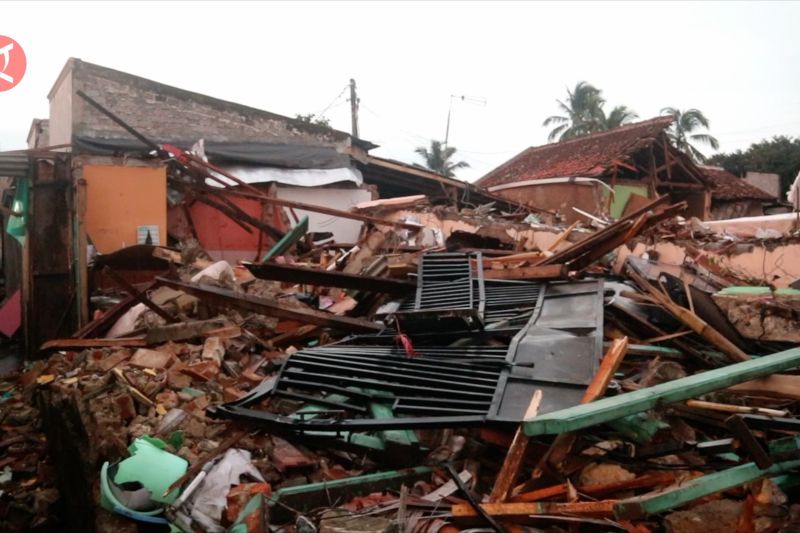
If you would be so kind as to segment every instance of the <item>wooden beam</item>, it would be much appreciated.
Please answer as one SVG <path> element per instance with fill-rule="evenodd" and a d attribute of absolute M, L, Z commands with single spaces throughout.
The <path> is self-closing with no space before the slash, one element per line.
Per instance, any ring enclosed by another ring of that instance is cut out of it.
<path fill-rule="evenodd" d="M 613 239 L 630 229 L 637 219 L 667 202 L 669 198 L 665 195 L 657 198 L 623 218 L 590 236 L 555 254 L 538 262 L 537 265 L 543 265 L 563 263 L 567 264 L 584 255 L 595 254 L 604 255 L 607 247 L 610 251 L 617 246 Z M 605 245 L 611 242 L 611 246 Z"/>
<path fill-rule="evenodd" d="M 785 417 L 790 415 L 790 411 L 751 406 L 736 405 L 698 400 L 688 400 L 684 403 L 689 407 L 726 413 L 749 414 L 755 414 L 776 417 Z"/>
<path fill-rule="evenodd" d="M 800 460 L 792 460 L 776 464 L 766 469 L 761 469 L 754 463 L 749 463 L 682 482 L 670 488 L 657 491 L 640 496 L 619 501 L 614 506 L 614 514 L 616 518 L 641 519 L 651 515 L 661 513 L 686 504 L 708 495 L 736 487 L 763 477 L 773 476 L 800 467 Z"/>
<path fill-rule="evenodd" d="M 737 346 L 691 311 L 673 302 L 670 297 L 659 291 L 635 271 L 629 269 L 628 273 L 641 289 L 645 290 L 655 303 L 663 307 L 687 327 L 721 350 L 731 359 L 738 362 L 746 361 L 751 358 Z"/>
<path fill-rule="evenodd" d="M 114 347 L 144 347 L 149 345 L 144 337 L 124 337 L 108 339 L 103 338 L 99 339 L 83 339 L 77 338 L 59 339 L 55 339 L 45 342 L 40 348 L 40 350 L 63 350 L 93 348 Z"/>
<path fill-rule="evenodd" d="M 639 390 L 610 397 L 539 416 L 524 422 L 525 432 L 530 436 L 560 433 L 577 430 L 596 425 L 661 406 L 679 402 L 750 380 L 800 366 L 800 347 L 760 358 L 750 360 L 711 370 Z"/>
<path fill-rule="evenodd" d="M 532 515 L 576 515 L 590 517 L 610 517 L 613 513 L 615 501 L 607 501 L 563 503 L 551 502 L 494 503 L 485 503 L 480 506 L 487 514 L 500 520 L 506 520 L 523 519 Z M 457 521 L 472 521 L 479 516 L 476 510 L 469 504 L 456 504 L 451 507 L 452 517 Z"/>
<path fill-rule="evenodd" d="M 566 266 L 562 264 L 551 264 L 553 265 L 534 266 L 504 269 L 493 269 L 485 270 L 483 274 L 485 279 L 523 280 L 546 279 L 566 278 L 568 273 Z"/>
<path fill-rule="evenodd" d="M 271 510 L 270 514 L 286 516 L 290 512 L 300 511 L 305 512 L 320 508 L 334 506 L 337 502 L 348 501 L 356 496 L 368 494 L 379 490 L 398 489 L 404 484 L 411 486 L 416 481 L 430 476 L 432 471 L 430 467 L 421 466 L 393 471 L 384 471 L 358 476 L 287 487 L 276 490 L 269 499 Z"/>
<path fill-rule="evenodd" d="M 488 263 L 505 263 L 512 262 L 535 261 L 539 261 L 547 257 L 542 252 L 537 251 L 533 252 L 524 252 L 492 258 L 484 257 L 484 266 Z"/>
<path fill-rule="evenodd" d="M 671 159 L 669 147 L 669 142 L 665 134 L 662 138 L 662 144 L 664 151 L 664 155 L 665 165 L 667 173 L 667 177 L 668 181 L 672 181 L 672 176 L 671 167 L 676 163 Z"/>
<path fill-rule="evenodd" d="M 611 346 L 604 356 L 598 369 L 586 390 L 581 400 L 581 403 L 589 403 L 599 399 L 605 395 L 606 391 L 628 350 L 628 337 L 623 337 L 613 341 Z"/>
<path fill-rule="evenodd" d="M 706 186 L 699 184 L 692 183 L 672 182 L 658 180 L 654 183 L 657 187 L 661 187 L 673 189 L 682 189 L 701 190 L 705 190 Z"/>
<path fill-rule="evenodd" d="M 416 282 L 382 277 L 378 277 L 334 271 L 330 271 L 273 263 L 256 264 L 243 262 L 244 266 L 250 270 L 254 276 L 260 279 L 280 281 L 301 284 L 379 292 L 403 295 L 413 291 L 416 286 Z"/>
<path fill-rule="evenodd" d="M 577 226 L 579 223 L 579 221 L 575 221 L 561 233 L 558 236 L 550 246 L 548 246 L 547 251 L 554 251 L 558 245 L 566 239 Z"/>
<path fill-rule="evenodd" d="M 740 416 L 733 414 L 724 421 L 725 425 L 741 445 L 742 449 L 746 451 L 749 456 L 756 464 L 760 468 L 765 469 L 771 467 L 774 463 L 770 456 L 764 449 L 753 434 L 751 430 Z"/>
<path fill-rule="evenodd" d="M 598 369 L 587 388 L 581 400 L 581 404 L 589 403 L 602 398 L 628 350 L 628 336 L 614 340 L 604 356 Z M 576 440 L 576 435 L 572 433 L 564 433 L 557 436 L 545 454 L 541 459 L 534 473 L 534 477 L 540 477 L 546 462 L 554 466 L 560 465 L 568 456 Z"/>
<path fill-rule="evenodd" d="M 110 277 L 124 290 L 138 301 L 147 307 L 168 323 L 176 323 L 180 321 L 175 317 L 165 311 L 160 307 L 154 303 L 125 279 L 106 265 L 102 270 L 102 272 Z"/>
<path fill-rule="evenodd" d="M 490 502 L 501 502 L 506 500 L 512 487 L 519 474 L 520 469 L 528 448 L 529 437 L 525 435 L 521 425 L 516 431 L 511 445 L 496 479 L 495 484 L 489 498 Z M 536 389 L 533 394 L 528 407 L 525 413 L 524 419 L 535 417 L 538 413 L 543 394 L 541 389 Z"/>
<path fill-rule="evenodd" d="M 578 486 L 574 489 L 578 492 L 592 496 L 597 496 L 636 489 L 656 487 L 672 483 L 675 479 L 675 475 L 670 472 L 657 472 L 647 474 L 628 480 L 613 481 L 606 483 L 598 483 Z M 569 489 L 567 483 L 561 484 L 517 495 L 513 498 L 511 502 L 534 502 L 553 497 L 567 494 Z"/>
<path fill-rule="evenodd" d="M 637 167 L 629 163 L 616 159 L 612 161 L 612 165 L 618 166 L 629 169 L 630 170 L 634 172 L 638 171 Z"/>
<path fill-rule="evenodd" d="M 289 306 L 276 301 L 238 293 L 228 290 L 215 287 L 184 282 L 158 277 L 157 281 L 164 285 L 180 290 L 216 305 L 241 309 L 264 315 L 287 319 L 296 320 L 300 322 L 347 331 L 376 332 L 385 329 L 383 325 L 362 319 L 337 316 L 315 310 Z"/>
<path fill-rule="evenodd" d="M 86 324 L 71 336 L 80 339 L 95 337 L 103 334 L 112 327 L 114 323 L 132 307 L 136 304 L 137 299 L 129 295 L 118 303 L 109 309 L 98 318 Z M 156 284 L 150 284 L 146 290 L 154 289 Z"/>
<path fill-rule="evenodd" d="M 264 194 L 256 194 L 230 189 L 216 189 L 202 184 L 185 184 L 190 187 L 208 192 L 217 192 L 223 194 L 227 194 L 255 200 L 264 203 L 308 211 L 326 214 L 338 217 L 367 222 L 377 225 L 384 225 L 403 229 L 418 230 L 423 227 L 418 224 L 400 222 L 381 219 L 366 215 L 344 211 L 328 207 L 292 201 L 268 196 Z"/>
<path fill-rule="evenodd" d="M 749 381 L 731 387 L 726 391 L 738 394 L 783 398 L 784 399 L 800 400 L 800 375 L 774 374 L 763 378 Z"/>

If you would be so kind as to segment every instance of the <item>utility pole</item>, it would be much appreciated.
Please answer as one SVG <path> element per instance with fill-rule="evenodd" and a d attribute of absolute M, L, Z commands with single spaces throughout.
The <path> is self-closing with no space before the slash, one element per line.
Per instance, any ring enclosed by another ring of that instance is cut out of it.
<path fill-rule="evenodd" d="M 350 94 L 351 114 L 352 132 L 352 136 L 359 139 L 358 128 L 358 103 L 359 103 L 356 91 L 356 84 L 355 80 L 351 78 L 349 86 L 350 86 Z"/>
<path fill-rule="evenodd" d="M 454 99 L 483 106 L 486 106 L 487 102 L 486 98 L 477 96 L 457 95 L 452 95 L 451 93 L 447 117 L 446 132 L 443 147 L 445 151 L 449 141 L 449 135 L 453 102 Z"/>

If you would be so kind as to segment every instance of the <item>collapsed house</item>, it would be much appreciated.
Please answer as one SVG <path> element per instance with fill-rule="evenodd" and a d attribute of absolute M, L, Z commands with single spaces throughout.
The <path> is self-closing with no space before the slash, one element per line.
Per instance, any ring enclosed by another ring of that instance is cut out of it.
<path fill-rule="evenodd" d="M 581 136 L 566 141 L 528 148 L 479 179 L 476 185 L 509 199 L 531 206 L 559 212 L 565 221 L 572 222 L 582 217 L 576 209 L 598 216 L 618 217 L 639 207 L 657 195 L 668 194 L 673 202 L 687 201 L 689 215 L 704 219 L 709 217 L 711 198 L 708 182 L 703 173 L 686 154 L 679 151 L 669 142 L 666 131 L 672 121 L 670 117 L 659 117 L 627 125 L 612 130 Z"/>
<path fill-rule="evenodd" d="M 6 188 L 5 205 L 11 205 L 15 191 L 33 207 L 30 243 L 7 239 L 4 266 L 8 295 L 19 289 L 26 346 L 34 349 L 49 339 L 62 337 L 89 321 L 93 309 L 89 299 L 94 289 L 109 284 L 90 264 L 98 253 L 111 262 L 115 253 L 136 254 L 133 245 L 164 245 L 192 238 L 215 260 L 260 259 L 283 235 L 302 223 L 314 242 L 356 243 L 368 217 L 351 214 L 346 218 L 330 215 L 349 211 L 356 204 L 413 192 L 458 205 L 491 201 L 489 196 L 462 182 L 421 169 L 371 156 L 366 152 L 376 146 L 339 131 L 179 89 L 133 75 L 70 58 L 49 93 L 50 119 L 33 121 L 29 135 L 30 154 L 6 155 L 0 165 L 0 173 L 30 189 Z M 161 160 L 151 158 L 152 146 L 166 143 L 182 151 L 195 146 L 197 155 L 218 165 L 221 172 L 235 172 L 239 189 L 226 191 L 224 198 L 216 188 L 218 180 L 200 190 L 186 190 Z M 136 282 L 137 271 L 163 268 L 145 256 L 131 275 Z M 148 143 L 132 136 L 110 116 L 147 135 Z M 105 114 L 78 93 L 114 109 L 112 115 Z M 37 320 L 46 316 L 57 320 Z"/>
<path fill-rule="evenodd" d="M 781 231 L 762 227 L 770 217 L 747 218 L 760 231 L 743 233 L 741 221 L 707 221 L 717 208 L 741 213 L 713 193 L 727 190 L 666 142 L 664 117 L 528 151 L 487 175 L 488 190 L 368 153 L 372 145 L 348 134 L 170 87 L 78 60 L 70 60 L 51 93 L 51 118 L 32 124 L 28 152 L 0 154 L 4 186 L 4 266 L 7 297 L 0 310 L 4 334 L 21 321 L 27 356 L 25 367 L 0 379 L 0 522 L 9 530 L 130 531 L 141 529 L 262 533 L 268 530 L 451 532 L 479 527 L 502 533 L 528 527 L 560 531 L 709 531 L 713 522 L 722 530 L 789 530 L 800 525 L 796 472 L 800 465 L 800 354 L 797 344 L 797 224 L 780 218 Z"/>

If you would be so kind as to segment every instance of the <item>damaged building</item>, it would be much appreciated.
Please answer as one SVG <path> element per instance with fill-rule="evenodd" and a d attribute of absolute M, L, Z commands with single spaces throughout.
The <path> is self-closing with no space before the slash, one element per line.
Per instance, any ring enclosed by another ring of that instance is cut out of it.
<path fill-rule="evenodd" d="M 789 531 L 800 527 L 797 474 L 800 463 L 800 351 L 797 347 L 800 247 L 793 215 L 763 215 L 773 197 L 718 169 L 696 165 L 666 139 L 670 119 L 662 117 L 525 151 L 472 184 L 368 153 L 376 146 L 343 132 L 179 89 L 72 58 L 50 91 L 50 117 L 31 123 L 27 150 L 2 153 L 4 301 L 0 305 L 0 333 L 21 342 L 24 364 L 0 375 L 0 528 L 12 531 L 158 531 L 256 533 L 276 531 L 452 533 L 458 531 L 713 531 Z"/>
<path fill-rule="evenodd" d="M 569 223 L 581 218 L 580 210 L 589 214 L 616 218 L 639 207 L 657 195 L 666 194 L 675 202 L 687 201 L 689 215 L 704 219 L 709 218 L 711 201 L 709 185 L 703 173 L 686 154 L 679 151 L 669 142 L 666 132 L 672 121 L 671 117 L 659 117 L 627 125 L 611 130 L 577 137 L 566 141 L 528 148 L 479 179 L 475 184 L 501 196 L 527 205 L 558 212 Z"/>

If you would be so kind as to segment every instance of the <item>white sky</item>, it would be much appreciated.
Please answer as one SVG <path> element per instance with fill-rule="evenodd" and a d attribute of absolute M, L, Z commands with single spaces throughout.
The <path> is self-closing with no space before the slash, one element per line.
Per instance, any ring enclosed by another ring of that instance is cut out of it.
<path fill-rule="evenodd" d="M 528 146 L 546 143 L 547 131 L 540 123 L 556 110 L 555 99 L 565 97 L 565 88 L 583 79 L 602 89 L 609 105 L 627 104 L 644 119 L 657 115 L 662 107 L 699 108 L 711 119 L 711 130 L 725 152 L 776 134 L 800 135 L 800 3 L 629 3 L 500 3 L 456 2 L 434 3 L 270 3 L 160 2 L 129 4 L 112 2 L 4 3 L 0 6 L 0 32 L 17 40 L 27 52 L 28 68 L 25 79 L 13 90 L 0 93 L 0 149 L 23 148 L 31 119 L 48 117 L 47 94 L 67 58 L 71 56 L 197 92 L 286 115 L 321 111 L 335 99 L 351 77 L 356 79 L 361 101 L 360 136 L 382 146 L 374 154 L 414 162 L 413 148 L 444 137 L 450 94 L 486 97 L 486 106 L 455 102 L 449 142 L 473 168 L 460 171 L 459 176 L 473 181 Z M 350 131 L 349 109 L 345 93 L 326 113 L 335 128 Z"/>

